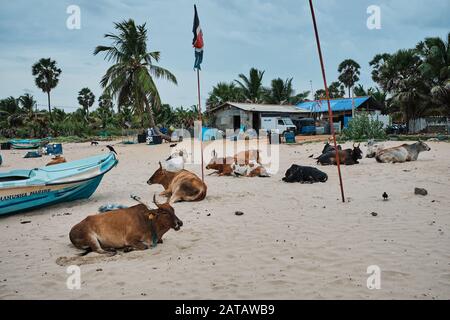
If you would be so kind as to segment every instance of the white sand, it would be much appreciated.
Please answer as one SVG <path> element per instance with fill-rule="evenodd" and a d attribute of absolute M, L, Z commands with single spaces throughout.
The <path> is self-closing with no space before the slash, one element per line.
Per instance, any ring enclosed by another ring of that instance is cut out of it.
<path fill-rule="evenodd" d="M 207 176 L 208 194 L 204 201 L 197 203 L 179 203 L 175 205 L 176 214 L 185 222 L 179 233 L 172 230 L 166 234 L 164 243 L 151 250 L 118 254 L 112 258 L 92 253 L 83 258 L 74 258 L 78 252 L 69 242 L 68 233 L 72 226 L 96 211 L 99 206 L 106 203 L 134 204 L 128 195 L 135 193 L 150 201 L 153 193 L 162 191 L 161 185 L 147 186 L 146 181 L 157 167 L 157 162 L 167 156 L 169 146 L 116 145 L 120 162 L 105 178 L 91 199 L 58 205 L 30 212 L 0 218 L 0 299 L 9 299 L 225 299 L 450 299 L 450 144 L 430 142 L 431 151 L 420 154 L 419 161 L 401 164 L 379 164 L 373 159 L 363 159 L 359 165 L 342 168 L 348 203 L 341 204 L 336 167 L 321 167 L 329 176 L 329 182 L 314 185 L 288 184 L 280 181 L 290 164 L 315 165 L 309 155 L 320 153 L 323 143 L 280 147 L 281 161 L 279 173 L 270 178 L 242 178 Z M 1 151 L 4 161 L 0 171 L 41 166 L 50 159 L 21 159 L 25 151 Z M 86 144 L 64 144 L 64 155 L 69 161 L 100 153 L 106 143 L 93 147 Z M 67 268 L 56 263 L 59 257 L 60 264 L 81 264 L 81 290 L 70 290 L 66 288 Z M 368 265 L 378 265 L 381 269 L 381 290 L 369 290 L 366 286 Z M 429 196 L 414 195 L 415 186 L 427 188 Z M 387 203 L 380 197 L 385 190 L 391 196 Z M 189 165 L 188 169 L 200 174 L 200 166 Z M 235 210 L 244 211 L 244 216 L 235 216 Z M 388 142 L 389 147 L 400 142 Z M 27 224 L 20 224 L 25 220 L 32 220 Z"/>

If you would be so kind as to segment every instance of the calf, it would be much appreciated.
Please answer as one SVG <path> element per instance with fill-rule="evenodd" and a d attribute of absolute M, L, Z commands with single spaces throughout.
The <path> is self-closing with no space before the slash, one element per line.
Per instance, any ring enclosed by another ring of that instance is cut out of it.
<path fill-rule="evenodd" d="M 149 209 L 145 205 L 141 204 L 132 207 L 89 216 L 73 227 L 69 234 L 70 240 L 76 248 L 86 250 L 82 255 L 84 255 L 92 251 L 103 254 L 106 253 L 114 254 L 117 249 L 124 249 L 125 251 L 138 250 L 143 250 L 162 242 L 162 237 L 166 232 L 172 228 L 178 231 L 183 224 L 181 220 L 176 216 L 173 207 L 168 203 L 162 204 L 158 204 L 154 196 L 153 200 L 158 209 Z"/>
<path fill-rule="evenodd" d="M 65 158 L 60 156 L 61 155 L 56 155 L 50 162 L 45 165 L 48 166 L 49 166 L 58 164 L 67 162 Z"/>
<path fill-rule="evenodd" d="M 379 151 L 376 157 L 376 161 L 386 163 L 390 162 L 395 163 L 400 163 L 408 161 L 416 161 L 420 152 L 425 151 L 429 151 L 432 149 L 428 145 L 421 141 L 415 143 L 410 145 L 406 144 L 396 147 L 386 149 Z"/>
<path fill-rule="evenodd" d="M 282 180 L 289 183 L 297 182 L 304 183 L 327 182 L 328 178 L 327 174 L 314 167 L 302 166 L 296 165 L 294 164 L 286 171 L 285 176 Z"/>
<path fill-rule="evenodd" d="M 159 162 L 159 167 L 146 183 L 150 185 L 155 184 L 161 184 L 165 190 L 159 195 L 165 196 L 169 198 L 169 203 L 173 203 L 181 201 L 201 201 L 206 197 L 207 187 L 198 176 L 191 172 L 183 169 L 177 172 L 171 172 L 162 168 L 161 162 Z"/>
<path fill-rule="evenodd" d="M 347 165 L 351 165 L 358 164 L 358 160 L 362 158 L 362 152 L 360 148 L 360 143 L 356 147 L 353 143 L 353 149 L 339 150 L 339 159 L 341 164 Z M 337 165 L 337 156 L 336 151 L 330 151 L 316 158 L 318 163 L 322 165 Z"/>

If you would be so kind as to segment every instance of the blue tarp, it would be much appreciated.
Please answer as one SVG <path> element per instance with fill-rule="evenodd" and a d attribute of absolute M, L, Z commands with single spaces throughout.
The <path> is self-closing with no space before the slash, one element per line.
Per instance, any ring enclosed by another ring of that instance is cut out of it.
<path fill-rule="evenodd" d="M 319 100 L 317 101 L 308 101 L 300 103 L 295 107 L 300 109 L 304 109 L 308 110 L 312 112 L 328 112 L 328 107 L 327 100 Z M 341 99 L 330 99 L 331 108 L 333 112 L 342 111 L 347 111 L 352 110 L 352 99 L 348 98 L 343 98 Z M 371 97 L 355 97 L 354 100 L 354 104 L 355 110 Z"/>

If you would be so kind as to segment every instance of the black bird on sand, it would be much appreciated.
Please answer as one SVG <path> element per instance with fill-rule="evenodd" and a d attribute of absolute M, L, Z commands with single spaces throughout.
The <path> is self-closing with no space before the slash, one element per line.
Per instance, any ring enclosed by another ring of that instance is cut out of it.
<path fill-rule="evenodd" d="M 175 144 L 171 144 L 170 147 L 171 148 L 176 147 L 177 146 L 176 142 Z"/>
<path fill-rule="evenodd" d="M 382 196 L 385 201 L 388 200 L 388 195 L 385 191 Z"/>
<path fill-rule="evenodd" d="M 114 148 L 110 145 L 105 146 L 112 152 L 116 154 L 117 156 L 117 153 Z"/>

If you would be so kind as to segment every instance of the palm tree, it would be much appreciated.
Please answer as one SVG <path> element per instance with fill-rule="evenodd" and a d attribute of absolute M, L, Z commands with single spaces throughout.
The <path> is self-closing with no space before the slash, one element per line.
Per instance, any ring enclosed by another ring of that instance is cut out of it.
<path fill-rule="evenodd" d="M 112 97 L 117 97 L 118 105 L 121 106 L 131 99 L 134 102 L 136 110 L 145 110 L 148 114 L 150 125 L 158 133 L 160 133 L 155 123 L 152 107 L 158 108 L 161 104 L 160 96 L 153 78 L 163 78 L 177 85 L 176 77 L 168 70 L 154 64 L 154 62 L 159 62 L 160 56 L 160 52 L 156 51 L 150 52 L 147 51 L 147 42 L 148 38 L 146 24 L 136 25 L 134 20 L 130 19 L 113 25 L 118 34 L 106 34 L 105 38 L 110 39 L 113 43 L 109 46 L 97 46 L 94 51 L 94 56 L 101 52 L 105 53 L 105 59 L 114 63 L 106 72 L 100 83 L 106 93 Z"/>
<path fill-rule="evenodd" d="M 58 77 L 59 77 L 62 71 L 56 65 L 56 61 L 49 59 L 42 58 L 32 66 L 32 75 L 36 77 L 35 80 L 36 86 L 42 90 L 43 92 L 47 93 L 48 103 L 48 108 L 51 120 L 52 120 L 51 105 L 50 98 L 50 94 L 51 90 L 55 88 L 59 81 Z"/>
<path fill-rule="evenodd" d="M 95 96 L 90 89 L 86 87 L 81 89 L 78 94 L 78 102 L 83 108 L 85 115 L 87 121 L 89 114 L 89 108 L 94 104 L 95 100 Z"/>
<path fill-rule="evenodd" d="M 347 59 L 340 63 L 338 67 L 338 71 L 340 74 L 338 78 L 340 82 L 342 82 L 348 89 L 349 98 L 351 98 L 351 89 L 354 85 L 355 83 L 359 81 L 360 69 L 360 65 L 355 61 L 351 59 Z"/>
<path fill-rule="evenodd" d="M 400 50 L 393 54 L 389 55 L 377 55 L 370 63 L 374 68 L 373 76 L 375 74 L 378 83 L 383 90 L 392 96 L 392 104 L 390 107 L 398 108 L 403 114 L 403 120 L 407 123 L 424 115 L 431 110 L 431 99 L 430 88 L 420 69 L 422 61 L 416 49 L 408 49 L 406 50 Z"/>
<path fill-rule="evenodd" d="M 27 114 L 29 118 L 33 118 L 35 112 L 36 102 L 31 94 L 27 93 L 19 97 L 19 102 L 24 110 Z"/>
<path fill-rule="evenodd" d="M 284 104 L 289 103 L 291 99 L 294 94 L 294 90 L 292 86 L 292 82 L 293 78 L 289 78 L 285 80 L 280 78 L 276 78 L 271 81 L 271 88 L 266 91 L 266 95 L 265 102 L 275 104 Z"/>
<path fill-rule="evenodd" d="M 243 74 L 239 74 L 238 77 L 242 80 L 234 80 L 239 85 L 242 90 L 243 95 L 248 102 L 254 103 L 258 103 L 262 101 L 263 88 L 262 81 L 265 71 L 261 71 L 255 68 L 251 68 L 249 74 L 249 78 Z"/>
<path fill-rule="evenodd" d="M 343 84 L 338 81 L 334 81 L 329 85 L 328 90 L 329 95 L 330 99 L 342 98 L 345 94 Z M 315 92 L 314 97 L 315 100 L 319 100 L 326 99 L 326 92 L 324 89 L 320 89 Z"/>
<path fill-rule="evenodd" d="M 427 38 L 415 47 L 422 59 L 422 62 L 419 69 L 424 77 L 430 82 L 431 90 L 430 90 L 435 103 L 445 108 L 448 114 L 450 114 L 450 33 L 448 33 L 446 41 L 437 37 Z"/>
<path fill-rule="evenodd" d="M 113 103 L 111 97 L 106 94 L 104 94 L 99 97 L 98 102 L 99 107 L 95 110 L 102 124 L 102 128 L 106 128 L 107 124 L 112 120 L 114 114 Z"/>
<path fill-rule="evenodd" d="M 206 102 L 207 110 L 214 108 L 228 101 L 233 102 L 243 102 L 243 95 L 241 89 L 237 87 L 234 83 L 219 82 L 218 84 L 214 86 L 212 90 L 209 94 L 209 96 Z"/>

